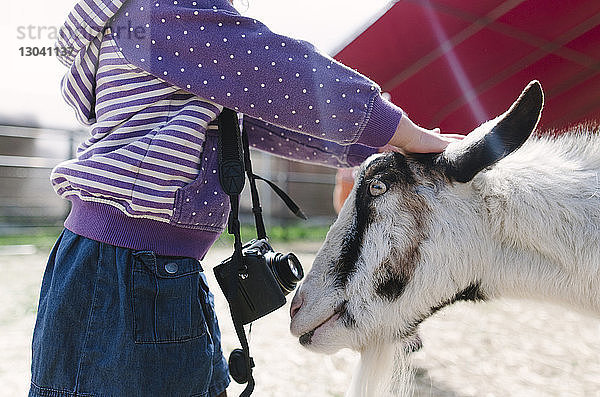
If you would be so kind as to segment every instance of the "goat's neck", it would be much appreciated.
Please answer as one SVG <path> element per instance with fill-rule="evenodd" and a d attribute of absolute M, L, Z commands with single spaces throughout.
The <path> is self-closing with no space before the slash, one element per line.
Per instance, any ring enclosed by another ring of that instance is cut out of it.
<path fill-rule="evenodd" d="M 539 165 L 507 164 L 484 174 L 474 184 L 487 211 L 484 215 L 483 224 L 491 229 L 487 269 L 483 269 L 485 287 L 491 295 L 534 298 L 565 304 L 581 310 L 590 311 L 600 315 L 600 193 L 594 183 L 597 171 L 578 171 L 545 166 L 541 160 Z"/>
<path fill-rule="evenodd" d="M 600 316 L 600 276 L 597 270 L 593 272 L 577 272 L 570 268 L 563 267 L 549 259 L 539 255 L 519 249 L 501 247 L 496 253 L 495 259 L 488 264 L 488 268 L 484 270 L 482 280 L 482 288 L 484 295 L 491 297 L 507 297 L 532 299 L 564 305 L 580 311 L 592 312 Z"/>

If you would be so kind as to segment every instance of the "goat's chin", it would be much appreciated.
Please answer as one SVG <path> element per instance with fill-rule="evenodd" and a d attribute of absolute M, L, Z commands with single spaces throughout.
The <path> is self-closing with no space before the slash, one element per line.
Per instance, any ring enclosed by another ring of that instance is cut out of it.
<path fill-rule="evenodd" d="M 326 340 L 326 338 L 321 338 L 308 345 L 303 345 L 304 347 L 313 352 L 323 354 L 329 355 L 334 354 L 343 348 L 348 346 L 343 346 L 334 340 Z"/>
<path fill-rule="evenodd" d="M 351 339 L 348 330 L 343 327 L 340 322 L 335 319 L 332 321 L 330 320 L 319 326 L 313 330 L 300 336 L 299 340 L 302 346 L 314 352 L 325 354 L 333 354 L 343 348 L 351 347 L 348 342 Z"/>

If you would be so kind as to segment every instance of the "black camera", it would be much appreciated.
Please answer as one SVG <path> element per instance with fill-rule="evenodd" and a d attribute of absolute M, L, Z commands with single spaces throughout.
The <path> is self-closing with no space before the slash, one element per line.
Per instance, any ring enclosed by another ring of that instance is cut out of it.
<path fill-rule="evenodd" d="M 216 278 L 223 292 L 236 316 L 242 324 L 248 324 L 260 318 L 284 305 L 286 301 L 285 296 L 292 292 L 304 275 L 303 269 L 297 257 L 292 253 L 285 254 L 275 252 L 266 239 L 256 239 L 249 242 L 242 247 L 242 263 L 237 263 L 234 256 L 230 257 L 214 268 Z M 235 271 L 235 282 L 231 282 L 231 273 Z"/>

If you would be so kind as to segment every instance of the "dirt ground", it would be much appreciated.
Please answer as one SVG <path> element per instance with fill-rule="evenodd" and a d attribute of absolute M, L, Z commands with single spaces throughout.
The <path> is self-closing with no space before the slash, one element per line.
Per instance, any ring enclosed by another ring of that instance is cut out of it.
<path fill-rule="evenodd" d="M 484 304 L 461 303 L 445 309 L 421 325 L 420 332 L 425 347 L 411 358 L 416 369 L 414 396 L 452 397 L 457 396 L 600 396 L 600 321 L 559 307 L 524 301 L 503 300 Z M 289 301 L 284 308 L 256 322 L 252 328 L 251 347 L 255 360 L 256 396 L 343 396 L 358 358 L 356 353 L 346 350 L 331 356 L 318 355 L 304 350 L 288 332 Z M 46 253 L 10 255 L 0 250 L 0 346 L 0 396 L 25 396 L 28 390 L 30 357 L 30 342 Z M 228 352 L 238 346 L 227 311 L 227 306 L 209 270 L 209 281 L 214 291 L 224 337 L 224 350 Z M 308 270 L 317 248 L 314 244 L 291 246 Z M 206 270 L 228 255 L 228 249 L 219 248 L 211 251 L 203 264 Z M 238 396 L 243 387 L 232 383 L 229 396 Z"/>

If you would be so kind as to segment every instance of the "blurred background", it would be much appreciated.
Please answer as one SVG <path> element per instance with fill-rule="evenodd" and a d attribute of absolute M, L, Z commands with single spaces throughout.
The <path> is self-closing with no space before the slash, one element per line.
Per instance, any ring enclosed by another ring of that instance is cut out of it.
<path fill-rule="evenodd" d="M 376 81 L 391 100 L 404 109 L 414 121 L 428 128 L 441 127 L 443 131 L 465 133 L 505 110 L 530 80 L 538 78 L 545 90 L 546 102 L 539 129 L 557 133 L 576 123 L 600 120 L 600 1 L 596 0 L 371 0 L 367 1 L 349 0 L 247 0 L 234 2 L 241 12 L 261 20 L 274 31 L 314 43 L 325 52 Z M 59 162 L 73 157 L 77 146 L 89 132 L 75 121 L 74 114 L 59 95 L 59 84 L 65 69 L 52 56 L 25 56 L 20 48 L 52 46 L 57 31 L 75 0 L 32 1 L 2 0 L 0 18 L 0 178 L 0 299 L 10 304 L 0 305 L 0 385 L 0 395 L 24 395 L 28 382 L 29 345 L 45 257 L 68 212 L 68 202 L 56 196 L 49 183 L 50 170 Z M 478 306 L 460 305 L 444 311 L 423 325 L 424 350 L 416 355 L 418 393 L 425 395 L 600 395 L 600 368 L 596 359 L 600 353 L 598 321 L 552 307 L 505 301 Z M 332 199 L 337 171 L 319 166 L 290 162 L 254 151 L 255 171 L 286 189 L 310 217 L 310 221 L 299 225 L 269 189 L 262 189 L 261 196 L 270 233 L 280 248 L 298 251 L 307 268 L 335 215 Z M 259 375 L 261 395 L 343 395 L 357 355 L 347 352 L 325 358 L 302 351 L 287 332 L 287 317 L 283 310 L 256 327 L 271 338 L 257 339 L 259 364 L 273 376 Z M 230 240 L 223 237 L 208 257 L 210 265 L 229 255 Z M 227 350 L 236 346 L 225 317 L 225 342 Z M 268 349 L 273 340 L 281 341 L 282 355 Z M 248 239 L 253 234 L 250 225 L 243 230 Z M 217 296 L 217 304 L 226 312 L 222 297 Z M 250 220 L 247 196 L 244 217 Z"/>

